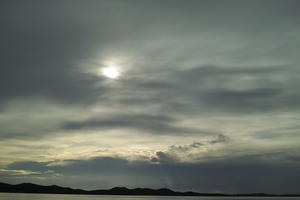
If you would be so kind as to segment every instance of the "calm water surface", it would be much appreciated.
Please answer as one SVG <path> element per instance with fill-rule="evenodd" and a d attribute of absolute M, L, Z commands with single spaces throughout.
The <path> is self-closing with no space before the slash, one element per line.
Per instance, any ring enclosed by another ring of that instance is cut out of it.
<path fill-rule="evenodd" d="M 300 200 L 300 198 L 298 197 L 171 197 L 151 196 L 117 196 L 95 195 L 71 195 L 49 194 L 24 194 L 18 193 L 20 194 L 8 193 L 0 193 L 0 200 L 232 200 L 230 199 L 237 200 Z"/>

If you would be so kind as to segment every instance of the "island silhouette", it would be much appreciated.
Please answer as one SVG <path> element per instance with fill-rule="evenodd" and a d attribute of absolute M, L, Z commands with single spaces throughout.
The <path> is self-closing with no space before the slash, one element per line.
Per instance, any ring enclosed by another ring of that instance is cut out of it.
<path fill-rule="evenodd" d="M 30 193 L 53 194 L 75 194 L 98 195 L 132 195 L 155 196 L 249 196 L 272 197 L 300 197 L 300 194 L 272 194 L 260 193 L 238 194 L 212 193 L 201 193 L 189 191 L 185 192 L 180 192 L 176 191 L 166 188 L 155 189 L 147 188 L 141 188 L 129 189 L 125 187 L 116 187 L 109 189 L 87 190 L 79 189 L 75 189 L 67 187 L 63 187 L 55 185 L 46 186 L 29 183 L 23 183 L 14 185 L 5 183 L 0 183 L 0 192 L 5 193 Z"/>

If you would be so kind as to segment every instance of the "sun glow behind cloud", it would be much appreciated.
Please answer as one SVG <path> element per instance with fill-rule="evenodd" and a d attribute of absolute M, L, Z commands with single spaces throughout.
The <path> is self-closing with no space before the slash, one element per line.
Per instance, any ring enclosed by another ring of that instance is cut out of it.
<path fill-rule="evenodd" d="M 112 79 L 116 79 L 120 76 L 120 72 L 119 72 L 118 68 L 111 66 L 107 67 L 105 67 L 101 69 L 101 71 L 102 75 L 103 75 L 108 78 Z"/>

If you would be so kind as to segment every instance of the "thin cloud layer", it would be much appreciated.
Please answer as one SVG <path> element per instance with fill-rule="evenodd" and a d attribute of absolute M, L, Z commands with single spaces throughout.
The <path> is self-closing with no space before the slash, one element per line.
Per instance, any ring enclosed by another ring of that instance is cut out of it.
<path fill-rule="evenodd" d="M 133 115 L 128 115 L 112 116 L 108 118 L 99 117 L 95 119 L 90 119 L 86 121 L 76 122 L 68 122 L 63 125 L 63 129 L 68 130 L 96 129 L 100 130 L 111 129 L 115 128 L 134 129 L 140 130 L 146 132 L 162 134 L 187 134 L 214 134 L 214 133 L 198 129 L 194 129 L 190 127 L 181 127 L 175 124 L 178 120 L 169 116 L 159 115 L 149 115 L 131 114 Z"/>

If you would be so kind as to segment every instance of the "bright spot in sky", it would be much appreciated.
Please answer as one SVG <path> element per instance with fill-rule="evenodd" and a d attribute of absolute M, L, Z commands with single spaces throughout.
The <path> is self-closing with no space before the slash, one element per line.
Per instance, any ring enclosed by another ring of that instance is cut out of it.
<path fill-rule="evenodd" d="M 103 75 L 111 79 L 115 79 L 119 77 L 120 75 L 120 73 L 118 69 L 114 67 L 106 67 L 101 69 Z"/>

